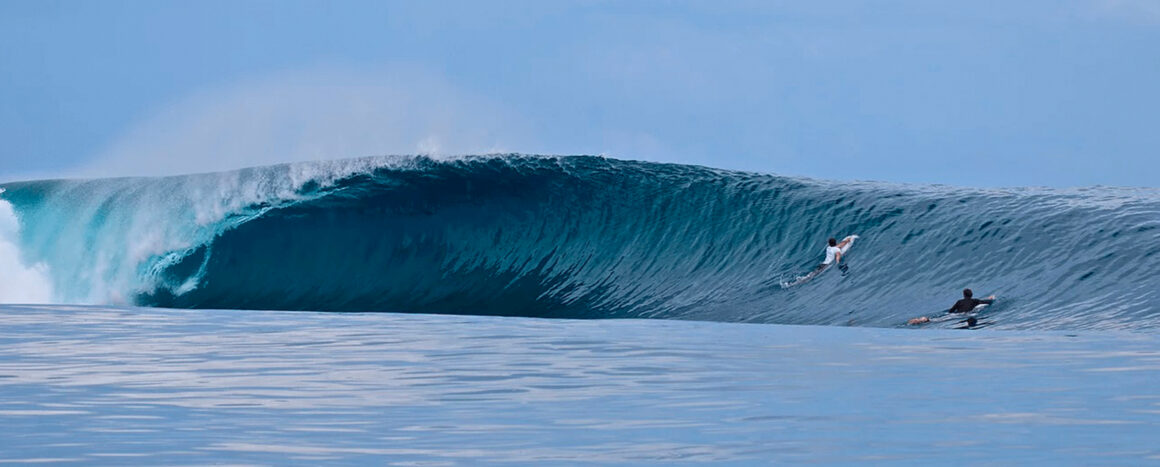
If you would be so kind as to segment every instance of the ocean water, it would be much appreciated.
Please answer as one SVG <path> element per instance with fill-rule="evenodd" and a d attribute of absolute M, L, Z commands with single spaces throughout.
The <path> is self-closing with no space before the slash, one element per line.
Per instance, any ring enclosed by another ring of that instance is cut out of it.
<path fill-rule="evenodd" d="M 327 463 L 422 465 L 493 463 L 825 463 L 1146 465 L 1160 463 L 1160 391 L 1160 343 L 1154 335 L 1130 332 L 966 331 L 737 324 L 667 320 L 577 320 L 377 313 L 336 313 L 44 306 L 0 307 L 0 416 L 4 421 L 0 461 L 156 465 Z"/>
<path fill-rule="evenodd" d="M 0 462 L 58 461 L 91 464 L 396 464 L 774 462 L 1132 465 L 1160 464 L 1160 306 L 1160 190 L 1095 187 L 986 189 L 826 181 L 602 158 L 506 155 L 455 158 L 391 157 L 286 165 L 180 177 L 32 181 L 0 185 L 0 303 L 51 303 L 0 306 Z M 959 318 L 907 327 L 907 318 L 940 315 L 966 287 L 999 297 L 968 330 Z M 794 288 L 780 286 L 815 268 L 827 237 L 861 236 L 846 258 L 849 273 L 830 270 Z"/>

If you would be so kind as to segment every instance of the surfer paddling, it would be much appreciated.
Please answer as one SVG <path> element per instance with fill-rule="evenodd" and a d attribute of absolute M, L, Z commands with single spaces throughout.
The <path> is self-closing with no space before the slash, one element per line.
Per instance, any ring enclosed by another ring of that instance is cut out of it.
<path fill-rule="evenodd" d="M 963 298 L 957 301 L 947 312 L 948 314 L 965 313 L 969 313 L 981 304 L 991 304 L 995 299 L 995 294 L 983 299 L 976 299 L 972 297 L 973 293 L 971 289 L 967 288 L 963 290 Z M 909 320 L 907 325 L 915 325 L 922 324 L 932 321 L 929 317 L 924 316 Z"/>
<path fill-rule="evenodd" d="M 846 251 L 850 248 L 854 240 L 859 238 L 856 234 L 845 237 L 840 243 L 834 238 L 828 238 L 824 261 L 809 273 L 804 276 L 800 276 L 793 281 L 782 282 L 781 285 L 784 288 L 792 287 L 806 282 L 812 279 L 824 271 L 832 264 L 837 262 L 844 276 L 848 269 L 846 265 L 841 263 L 841 260 Z"/>
<path fill-rule="evenodd" d="M 834 238 L 829 238 L 827 247 L 825 251 L 825 260 L 817 267 L 818 272 L 831 264 L 836 262 L 840 270 L 846 272 L 848 266 L 841 264 L 841 260 L 843 253 L 845 247 L 858 236 L 849 236 L 839 242 Z"/>

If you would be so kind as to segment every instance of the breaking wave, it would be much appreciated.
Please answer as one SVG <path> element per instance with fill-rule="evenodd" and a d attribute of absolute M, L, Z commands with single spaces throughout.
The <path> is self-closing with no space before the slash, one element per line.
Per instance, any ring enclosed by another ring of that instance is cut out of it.
<path fill-rule="evenodd" d="M 180 177 L 20 182 L 2 186 L 0 220 L 0 269 L 19 268 L 32 283 L 43 276 L 45 291 L 22 298 L 0 288 L 0 301 L 45 299 L 59 302 L 197 308 L 416 312 L 570 318 L 652 318 L 800 324 L 894 326 L 912 316 L 948 308 L 963 287 L 1002 297 L 993 312 L 998 327 L 1017 329 L 1151 329 L 1160 326 L 1160 191 L 1149 189 L 987 189 L 821 181 L 680 165 L 637 162 L 585 156 L 553 157 L 506 155 L 439 160 L 423 157 L 389 157 L 286 165 Z M 779 283 L 810 271 L 821 259 L 825 239 L 850 234 L 862 236 L 847 257 L 849 274 L 829 271 L 804 284 L 783 290 Z M 5 227 L 6 214 L 20 224 Z"/>

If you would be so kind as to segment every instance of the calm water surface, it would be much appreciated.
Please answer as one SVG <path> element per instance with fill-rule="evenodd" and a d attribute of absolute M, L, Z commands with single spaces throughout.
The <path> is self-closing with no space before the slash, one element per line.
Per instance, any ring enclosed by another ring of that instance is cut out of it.
<path fill-rule="evenodd" d="M 584 321 L 424 315 L 172 310 L 51 306 L 3 306 L 0 317 L 0 463 L 48 461 L 90 464 L 342 464 L 607 463 L 630 464 L 794 462 L 1134 465 L 1160 464 L 1160 340 L 1151 334 L 924 330 L 730 324 L 663 320 Z"/>

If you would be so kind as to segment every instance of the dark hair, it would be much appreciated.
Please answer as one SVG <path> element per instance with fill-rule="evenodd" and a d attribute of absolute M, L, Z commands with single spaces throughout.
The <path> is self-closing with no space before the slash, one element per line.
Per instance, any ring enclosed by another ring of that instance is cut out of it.
<path fill-rule="evenodd" d="M 837 244 L 837 242 L 835 238 L 829 238 L 828 241 L 829 246 L 836 246 Z"/>
<path fill-rule="evenodd" d="M 972 290 L 968 288 L 963 289 L 963 294 L 964 298 L 971 298 L 973 294 Z"/>

